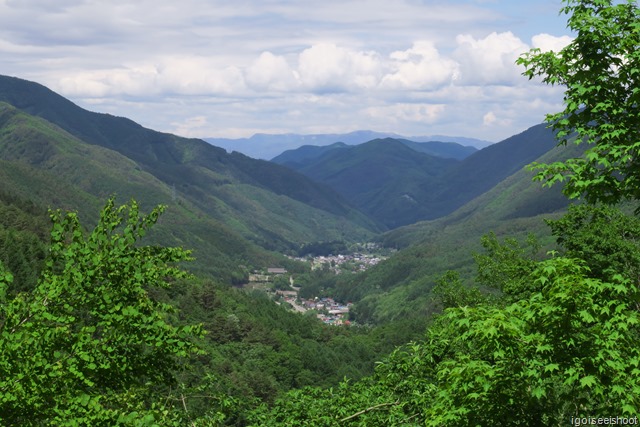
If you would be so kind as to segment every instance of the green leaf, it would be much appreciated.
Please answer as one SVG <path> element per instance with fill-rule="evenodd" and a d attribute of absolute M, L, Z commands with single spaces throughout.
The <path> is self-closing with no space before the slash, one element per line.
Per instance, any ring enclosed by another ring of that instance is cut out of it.
<path fill-rule="evenodd" d="M 596 384 L 596 379 L 593 375 L 589 375 L 580 379 L 580 384 L 582 387 L 586 387 L 591 388 Z"/>

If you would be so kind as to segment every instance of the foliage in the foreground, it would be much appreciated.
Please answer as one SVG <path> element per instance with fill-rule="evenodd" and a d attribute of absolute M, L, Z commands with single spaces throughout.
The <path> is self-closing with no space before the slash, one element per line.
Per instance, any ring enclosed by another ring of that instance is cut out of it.
<path fill-rule="evenodd" d="M 640 145 L 640 11 L 637 1 L 589 0 L 565 0 L 562 12 L 568 15 L 568 27 L 577 34 L 570 44 L 558 52 L 534 49 L 520 58 L 518 62 L 526 67 L 525 75 L 530 78 L 541 76 L 546 84 L 566 86 L 564 100 L 565 108 L 562 112 L 548 115 L 546 120 L 557 133 L 562 145 L 576 136 L 575 143 L 586 143 L 590 147 L 583 157 L 550 164 L 532 165 L 538 172 L 537 178 L 550 184 L 567 180 L 564 191 L 569 198 L 584 196 L 590 202 L 602 202 L 614 204 L 625 199 L 640 200 L 640 176 L 638 172 Z"/>
<path fill-rule="evenodd" d="M 75 214 L 51 213 L 53 223 L 49 255 L 34 291 L 8 296 L 7 290 L 12 281 L 12 275 L 0 269 L 0 420 L 3 425 L 87 425 L 96 426 L 169 424 L 165 402 L 181 359 L 197 351 L 192 339 L 200 335 L 199 326 L 175 327 L 167 320 L 172 307 L 150 299 L 148 290 L 155 287 L 168 287 L 171 279 L 186 276 L 173 264 L 188 258 L 188 252 L 178 248 L 140 246 L 135 244 L 157 220 L 163 208 L 159 206 L 146 216 L 140 216 L 135 201 L 129 206 L 115 207 L 112 198 L 102 212 L 99 224 L 86 236 Z"/>
<path fill-rule="evenodd" d="M 0 370 L 1 382 L 0 424 L 37 425 L 58 424 L 110 425 L 119 418 L 126 424 L 157 423 L 161 425 L 246 425 L 246 414 L 262 402 L 270 403 L 289 390 L 310 385 L 325 387 L 337 385 L 344 377 L 358 379 L 373 372 L 374 362 L 390 352 L 393 348 L 421 335 L 424 324 L 415 322 L 390 325 L 374 329 L 359 327 L 338 328 L 322 324 L 314 316 L 297 314 L 274 302 L 262 292 L 231 288 L 206 278 L 191 277 L 179 272 L 172 279 L 164 259 L 172 265 L 187 255 L 181 250 L 140 246 L 157 239 L 158 228 L 145 235 L 162 208 L 134 223 L 135 211 L 129 215 L 126 208 L 115 208 L 111 200 L 101 223 L 89 236 L 81 232 L 76 214 L 68 216 L 54 215 L 53 253 L 44 242 L 50 224 L 45 211 L 9 194 L 0 193 L 0 240 L 0 261 L 4 264 L 2 308 L 0 312 Z M 179 357 L 180 344 L 171 337 L 171 331 L 189 331 L 178 325 L 202 325 L 205 336 L 197 341 L 200 351 L 189 358 Z M 138 357 L 136 384 L 105 383 L 105 377 L 117 382 L 118 368 L 128 372 L 122 358 L 106 369 L 97 361 L 124 356 L 127 348 L 126 358 Z M 70 410 L 80 395 L 88 403 L 94 398 L 110 411 L 99 412 L 100 406 Z M 79 372 L 93 385 L 71 375 L 66 364 L 78 359 Z M 121 329 L 110 330 L 108 336 L 101 332 L 114 317 L 121 315 Z M 176 353 L 169 357 L 179 363 L 168 363 L 162 380 L 163 347 Z M 30 387 L 14 389 L 10 379 L 28 378 Z M 45 292 L 55 291 L 57 301 L 54 307 L 50 296 L 45 307 L 41 307 Z M 136 272 L 152 272 L 157 271 L 155 279 L 141 280 Z M 145 319 L 158 321 L 138 332 L 138 325 L 144 325 Z M 29 318 L 33 307 L 47 311 Z M 121 343 L 109 349 L 104 339 Z M 15 316 L 26 322 L 17 329 Z M 51 254 L 45 268 L 44 253 Z M 30 401 L 19 401 L 18 397 L 27 395 Z M 54 382 L 48 372 L 61 378 Z M 158 311 L 153 315 L 149 310 L 152 305 Z M 34 362 L 43 366 L 32 371 Z M 144 235 L 144 241 L 130 243 Z M 146 343 L 160 343 L 151 349 Z M 12 328 L 20 333 L 11 337 Z M 136 354 L 134 342 L 140 343 Z M 38 276 L 44 268 L 46 275 Z"/>
<path fill-rule="evenodd" d="M 504 306 L 486 304 L 473 307 L 450 308 L 430 326 L 425 340 L 396 350 L 387 361 L 379 365 L 373 378 L 352 384 L 346 382 L 336 389 L 296 391 L 278 401 L 275 407 L 254 413 L 254 426 L 296 425 L 321 426 L 346 425 L 377 426 L 399 425 L 462 426 L 567 425 L 572 416 L 636 415 L 640 409 L 640 350 L 636 344 L 640 334 L 639 293 L 637 285 L 618 275 L 606 281 L 590 277 L 589 269 L 576 259 L 557 257 L 539 263 L 527 279 L 531 292 L 530 296 Z"/>
<path fill-rule="evenodd" d="M 562 247 L 566 256 L 579 258 L 585 261 L 590 268 L 592 276 L 606 280 L 616 274 L 621 274 L 628 279 L 637 281 L 640 277 L 640 217 L 626 215 L 618 209 L 606 206 L 592 207 L 588 205 L 577 205 L 570 208 L 568 214 L 557 220 L 547 221 L 557 239 L 558 244 Z"/>

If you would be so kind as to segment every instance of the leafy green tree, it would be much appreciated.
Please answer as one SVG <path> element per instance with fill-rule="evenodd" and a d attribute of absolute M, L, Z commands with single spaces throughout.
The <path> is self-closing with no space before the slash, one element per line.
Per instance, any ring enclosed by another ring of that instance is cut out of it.
<path fill-rule="evenodd" d="M 563 0 L 564 6 L 560 11 L 568 15 L 568 28 L 576 33 L 574 40 L 559 52 L 542 52 L 535 48 L 519 58 L 518 63 L 526 67 L 525 75 L 532 78 L 540 75 L 546 84 L 565 86 L 564 111 L 547 115 L 546 120 L 556 132 L 561 144 L 565 145 L 574 138 L 577 144 L 586 143 L 589 147 L 583 157 L 550 164 L 532 164 L 533 169 L 538 171 L 536 178 L 549 184 L 566 181 L 564 192 L 569 198 L 585 197 L 587 201 L 614 204 L 625 199 L 640 200 L 640 11 L 636 1 L 590 0 Z"/>
<path fill-rule="evenodd" d="M 560 219 L 547 221 L 560 246 L 564 249 L 565 256 L 581 259 L 590 267 L 590 276 L 609 281 L 612 276 L 619 274 L 636 283 L 640 282 L 640 218 L 625 214 L 616 208 L 605 206 L 576 205 L 569 208 L 569 212 Z"/>
<path fill-rule="evenodd" d="M 482 306 L 474 309 L 448 311 L 442 321 L 447 332 L 449 352 L 442 355 L 433 375 L 438 391 L 426 414 L 427 425 L 565 425 L 572 416 L 606 416 L 611 413 L 633 415 L 638 414 L 640 385 L 636 364 L 639 360 L 640 352 L 633 343 L 638 337 L 639 316 L 635 304 L 639 295 L 636 287 L 620 276 L 606 282 L 588 277 L 588 269 L 578 261 L 566 258 L 556 258 L 541 263 L 530 278 L 540 283 L 542 289 L 529 297 L 503 308 Z"/>
<path fill-rule="evenodd" d="M 445 309 L 447 308 L 467 306 L 474 306 L 482 302 L 486 302 L 486 298 L 477 287 L 465 287 L 456 271 L 448 271 L 436 281 L 436 286 L 432 289 L 432 294 L 438 299 Z"/>
<path fill-rule="evenodd" d="M 531 292 L 531 285 L 528 281 L 528 277 L 536 267 L 535 257 L 541 248 L 534 235 L 529 235 L 525 245 L 512 238 L 507 238 L 501 243 L 492 231 L 480 239 L 485 252 L 474 254 L 478 272 L 476 280 L 479 284 L 502 291 L 507 296 L 518 299 Z"/>
<path fill-rule="evenodd" d="M 170 320 L 171 306 L 151 299 L 148 291 L 155 287 L 168 287 L 172 279 L 187 276 L 174 264 L 189 258 L 189 253 L 179 248 L 142 246 L 136 243 L 157 220 L 164 207 L 158 207 L 146 216 L 140 216 L 137 203 L 133 202 L 128 206 L 115 207 L 112 198 L 102 211 L 99 224 L 86 236 L 75 213 L 52 212 L 51 250 L 34 291 L 8 298 L 5 292 L 13 277 L 0 271 L 0 422 L 5 425 L 38 426 L 84 425 L 93 426 L 170 424 L 171 413 L 165 405 L 169 396 L 168 387 L 175 383 L 174 374 L 180 366 L 180 360 L 197 351 L 193 339 L 200 335 L 200 326 L 175 327 Z"/>

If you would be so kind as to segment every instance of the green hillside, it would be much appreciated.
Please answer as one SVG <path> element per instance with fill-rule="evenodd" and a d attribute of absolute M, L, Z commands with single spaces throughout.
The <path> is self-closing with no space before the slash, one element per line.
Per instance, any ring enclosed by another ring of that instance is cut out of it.
<path fill-rule="evenodd" d="M 271 162 L 285 166 L 295 170 L 303 166 L 307 163 L 315 160 L 329 152 L 338 149 L 349 149 L 353 147 L 341 142 L 337 142 L 332 144 L 323 146 L 305 145 L 295 149 L 287 150 L 272 159 Z"/>
<path fill-rule="evenodd" d="M 214 275 L 225 281 L 243 274 L 237 267 L 250 259 L 265 262 L 275 262 L 277 257 L 244 240 L 238 233 L 218 222 L 205 217 L 202 211 L 185 200 L 172 197 L 172 189 L 148 173 L 140 169 L 136 163 L 109 149 L 85 144 L 56 126 L 43 120 L 26 114 L 6 104 L 0 104 L 0 177 L 4 190 L 40 206 L 78 211 L 80 218 L 87 223 L 96 223 L 99 210 L 109 196 L 115 194 L 123 201 L 135 197 L 146 210 L 158 204 L 167 204 L 169 208 L 154 237 L 156 241 L 163 244 L 186 245 L 193 249 L 197 261 L 194 267 L 202 272 Z"/>
<path fill-rule="evenodd" d="M 449 213 L 487 191 L 511 175 L 521 170 L 525 166 L 551 150 L 557 143 L 553 133 L 545 124 L 539 124 L 497 143 L 478 151 L 457 164 L 448 171 L 443 178 L 445 185 L 439 193 L 432 199 L 434 216 L 424 219 L 433 219 Z"/>
<path fill-rule="evenodd" d="M 3 160 L 29 164 L 40 173 L 47 173 L 39 166 L 46 160 L 60 166 L 56 173 L 73 185 L 80 185 L 86 194 L 82 197 L 71 191 L 65 192 L 74 196 L 55 195 L 59 192 L 41 191 L 44 203 L 54 206 L 79 208 L 74 204 L 58 205 L 56 198 L 74 197 L 78 203 L 83 197 L 101 201 L 107 194 L 116 193 L 122 197 L 137 196 L 146 206 L 160 201 L 182 203 L 199 227 L 223 229 L 270 250 L 294 251 L 304 243 L 331 240 L 361 241 L 370 238 L 379 227 L 333 191 L 287 168 L 264 161 L 252 159 L 238 153 L 229 154 L 200 140 L 182 138 L 146 129 L 127 119 L 86 111 L 40 85 L 11 77 L 0 77 L 0 99 L 26 113 L 38 116 L 53 124 L 56 132 L 67 136 L 50 137 L 44 129 L 45 125 L 32 121 L 28 125 L 39 127 L 39 136 L 33 138 L 34 130 L 16 129 L 17 124 L 7 124 L 6 134 L 13 133 L 9 140 L 21 141 L 21 147 L 5 148 Z M 61 140 L 72 140 L 81 147 L 75 151 L 64 148 Z M 55 162 L 46 156 L 54 152 L 53 141 L 59 146 Z M 76 160 L 59 160 L 68 154 L 75 156 Z M 77 160 L 82 156 L 93 159 L 94 163 Z M 64 162 L 77 162 L 77 167 L 72 167 Z M 114 172 L 109 175 L 106 166 Z"/>
<path fill-rule="evenodd" d="M 147 129 L 128 119 L 105 114 L 91 112 L 83 109 L 41 85 L 12 77 L 0 76 L 0 101 L 4 101 L 27 113 L 43 118 L 55 124 L 84 142 L 109 148 L 124 155 L 165 183 L 188 186 L 195 185 L 208 186 L 208 192 L 230 181 L 255 185 L 338 215 L 351 208 L 333 194 L 298 175 L 283 168 L 272 168 L 269 162 L 253 159 L 237 153 L 229 154 L 223 149 L 214 147 L 202 140 L 184 138 Z M 365 217 L 359 216 L 360 221 L 366 222 Z"/>
<path fill-rule="evenodd" d="M 477 148 L 470 146 L 465 146 L 457 143 L 451 142 L 430 141 L 424 142 L 417 142 L 404 139 L 398 139 L 403 143 L 416 151 L 438 157 L 462 160 L 479 150 Z"/>

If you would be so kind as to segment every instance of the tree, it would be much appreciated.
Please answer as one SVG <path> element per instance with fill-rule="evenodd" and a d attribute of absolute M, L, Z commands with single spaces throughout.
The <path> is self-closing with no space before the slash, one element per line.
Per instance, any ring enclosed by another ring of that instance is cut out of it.
<path fill-rule="evenodd" d="M 640 283 L 640 218 L 625 214 L 616 208 L 607 206 L 594 206 L 581 204 L 570 207 L 568 213 L 558 220 L 546 220 L 559 244 L 564 250 L 564 256 L 582 259 L 590 268 L 590 276 L 603 280 L 610 280 L 613 275 L 620 274 L 635 283 Z"/>
<path fill-rule="evenodd" d="M 146 216 L 140 216 L 136 202 L 116 208 L 111 198 L 102 212 L 99 223 L 90 234 L 85 235 L 75 213 L 51 212 L 53 223 L 49 256 L 34 291 L 8 298 L 5 292 L 13 277 L 0 271 L 0 424 L 25 426 L 38 425 L 153 425 L 160 421 L 165 425 L 169 425 L 164 405 L 168 397 L 162 394 L 172 385 L 180 360 L 197 350 L 193 340 L 201 334 L 199 326 L 176 327 L 168 320 L 173 307 L 153 300 L 147 290 L 156 287 L 168 287 L 173 278 L 186 277 L 186 273 L 175 267 L 175 263 L 189 259 L 189 253 L 179 248 L 142 246 L 137 243 L 157 220 L 164 208 L 159 206 Z"/>
<path fill-rule="evenodd" d="M 563 111 L 547 115 L 546 120 L 556 132 L 561 146 L 573 141 L 577 144 L 585 143 L 589 147 L 583 157 L 550 164 L 533 164 L 531 169 L 539 171 L 535 178 L 549 185 L 565 181 L 564 193 L 570 198 L 584 197 L 588 202 L 602 202 L 613 204 L 625 199 L 640 200 L 640 13 L 636 1 L 615 2 L 611 0 L 564 0 L 565 5 L 560 12 L 568 15 L 568 28 L 577 34 L 570 44 L 558 52 L 533 49 L 519 58 L 518 63 L 527 67 L 523 75 L 533 78 L 540 75 L 546 84 L 566 86 Z"/>
<path fill-rule="evenodd" d="M 527 238 L 525 246 L 513 238 L 505 238 L 503 243 L 500 243 L 495 233 L 491 232 L 481 238 L 481 242 L 485 253 L 475 253 L 474 257 L 478 272 L 475 280 L 482 285 L 499 290 L 511 299 L 519 299 L 527 295 L 532 291 L 528 276 L 536 267 L 535 258 L 540 247 L 534 235 L 530 234 Z"/>

